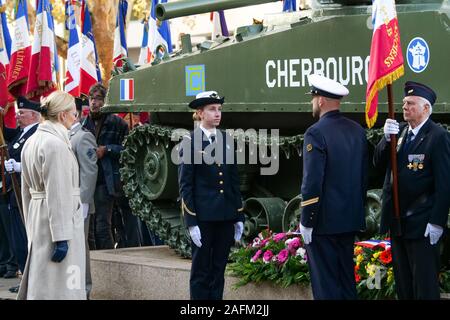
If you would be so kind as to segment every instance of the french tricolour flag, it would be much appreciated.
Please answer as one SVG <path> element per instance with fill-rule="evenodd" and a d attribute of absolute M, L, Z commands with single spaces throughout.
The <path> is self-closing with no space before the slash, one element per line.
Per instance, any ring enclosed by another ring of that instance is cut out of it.
<path fill-rule="evenodd" d="M 5 107 L 8 102 L 8 98 L 7 81 L 6 76 L 8 73 L 9 65 L 11 50 L 11 39 L 7 23 L 6 12 L 0 12 L 0 107 Z M 0 1 L 0 5 L 4 5 L 4 1 Z"/>
<path fill-rule="evenodd" d="M 37 96 L 46 95 L 55 90 L 57 81 L 56 74 L 57 67 L 56 62 L 56 46 L 51 4 L 49 0 L 38 0 L 37 3 L 36 17 L 34 37 L 32 47 L 32 52 L 29 71 L 29 76 L 27 84 L 27 94 L 32 97 Z"/>
<path fill-rule="evenodd" d="M 390 240 L 368 240 L 364 241 L 361 241 L 356 243 L 356 245 L 372 249 L 376 247 L 381 247 L 387 250 L 388 249 L 392 246 L 391 245 Z"/>
<path fill-rule="evenodd" d="M 166 3 L 168 0 L 152 0 L 151 3 L 150 14 L 147 21 L 144 21 L 143 35 L 143 39 L 138 63 L 140 65 L 146 64 L 152 62 L 154 58 L 156 49 L 160 44 L 164 45 L 168 52 L 172 52 L 172 45 L 171 40 L 170 29 L 167 20 L 162 22 L 158 28 L 156 21 L 155 9 L 159 2 L 162 3 Z"/>
<path fill-rule="evenodd" d="M 16 123 L 15 112 L 14 103 L 13 103 L 15 99 L 8 93 L 7 77 L 9 70 L 9 66 L 11 51 L 11 39 L 8 27 L 6 13 L 4 12 L 0 12 L 0 107 L 4 108 L 5 112 L 4 117 L 4 126 L 11 128 L 16 128 Z M 0 6 L 3 6 L 5 4 L 5 0 L 0 0 Z"/>
<path fill-rule="evenodd" d="M 98 58 L 94 36 L 92 32 L 92 24 L 87 2 L 82 0 L 82 5 L 81 22 L 82 26 L 81 43 L 80 77 L 80 95 L 88 96 L 90 87 L 96 83 L 101 81 L 101 75 L 98 66 Z"/>
<path fill-rule="evenodd" d="M 29 34 L 28 17 L 27 4 L 26 0 L 19 0 L 17 6 L 14 34 L 11 45 L 11 55 L 10 64 L 7 81 L 9 92 L 14 96 L 25 95 L 26 87 L 26 83 L 28 76 L 31 50 L 31 46 Z"/>
<path fill-rule="evenodd" d="M 75 18 L 74 8 L 71 1 L 66 1 L 66 9 L 67 25 L 66 27 L 69 31 L 69 42 L 67 54 L 67 66 L 65 82 L 65 91 L 73 96 L 77 97 L 79 94 L 80 70 L 80 62 L 81 46 L 79 40 L 79 34 L 76 22 L 76 16 Z"/>
<path fill-rule="evenodd" d="M 128 56 L 125 31 L 125 24 L 128 4 L 126 0 L 120 0 L 118 9 L 114 39 L 113 64 L 114 66 L 118 67 L 122 67 L 123 63 L 122 58 Z"/>
<path fill-rule="evenodd" d="M 134 79 L 120 79 L 120 100 L 123 101 L 130 101 L 134 100 Z"/>

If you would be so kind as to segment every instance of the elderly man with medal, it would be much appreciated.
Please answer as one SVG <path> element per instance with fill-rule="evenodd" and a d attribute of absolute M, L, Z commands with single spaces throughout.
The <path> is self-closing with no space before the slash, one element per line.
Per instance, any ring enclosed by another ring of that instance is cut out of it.
<path fill-rule="evenodd" d="M 450 201 L 450 146 L 449 133 L 430 119 L 433 106 L 437 98 L 436 93 L 426 85 L 417 82 L 407 81 L 404 88 L 403 116 L 406 123 L 399 124 L 394 119 L 387 119 L 384 128 L 385 137 L 377 145 L 374 156 L 374 166 L 386 172 L 383 190 L 382 212 L 380 232 L 385 233 L 390 231 L 395 280 L 398 299 L 440 299 L 438 274 L 440 267 L 440 260 L 439 249 L 447 223 Z M 391 134 L 398 135 L 397 152 L 397 159 L 399 190 L 400 224 L 394 222 L 392 191 L 392 180 L 389 143 Z"/>

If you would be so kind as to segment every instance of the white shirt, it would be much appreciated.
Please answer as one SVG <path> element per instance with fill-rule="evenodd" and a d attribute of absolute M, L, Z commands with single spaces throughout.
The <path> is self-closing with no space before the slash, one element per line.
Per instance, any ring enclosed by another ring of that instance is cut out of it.
<path fill-rule="evenodd" d="M 206 136 L 208 139 L 210 143 L 212 143 L 211 138 L 210 140 L 211 135 L 216 135 L 216 128 L 211 129 L 211 131 L 210 131 L 202 126 L 202 124 L 200 124 L 200 128 Z"/>
<path fill-rule="evenodd" d="M 411 141 L 413 141 L 419 132 L 421 128 L 429 118 L 428 116 L 424 121 L 417 126 L 415 127 L 417 128 L 412 129 L 412 128 L 409 124 L 408 132 L 411 131 L 413 132 L 413 136 L 411 137 Z"/>
<path fill-rule="evenodd" d="M 34 126 L 39 123 L 37 122 L 32 124 L 31 124 L 27 126 L 24 128 L 23 129 L 23 130 L 20 136 L 19 135 L 19 139 L 28 131 Z"/>

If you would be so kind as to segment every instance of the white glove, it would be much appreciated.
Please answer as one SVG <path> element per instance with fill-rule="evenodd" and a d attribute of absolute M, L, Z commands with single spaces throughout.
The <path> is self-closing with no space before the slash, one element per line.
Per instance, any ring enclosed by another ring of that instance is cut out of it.
<path fill-rule="evenodd" d="M 236 241 L 240 241 L 243 233 L 244 227 L 244 226 L 243 222 L 239 221 L 234 224 L 234 240 Z"/>
<path fill-rule="evenodd" d="M 424 235 L 426 238 L 429 234 L 430 240 L 430 244 L 432 245 L 436 244 L 443 233 L 443 228 L 440 226 L 433 224 L 428 223 L 426 227 L 425 233 Z"/>
<path fill-rule="evenodd" d="M 305 244 L 310 244 L 312 241 L 312 234 L 313 228 L 305 227 L 300 223 L 300 232 L 303 238 Z"/>
<path fill-rule="evenodd" d="M 399 131 L 399 123 L 394 119 L 387 118 L 384 127 L 384 133 L 386 141 L 390 142 L 390 135 L 392 134 L 397 135 Z"/>
<path fill-rule="evenodd" d="M 87 203 L 82 203 L 81 206 L 82 204 L 82 209 L 83 217 L 85 220 L 88 216 L 89 212 L 89 204 Z"/>
<path fill-rule="evenodd" d="M 19 162 L 17 162 L 12 158 L 8 160 L 5 160 L 4 164 L 7 172 L 21 172 L 21 163 Z"/>
<path fill-rule="evenodd" d="M 195 245 L 200 248 L 202 246 L 201 239 L 201 234 L 200 230 L 198 226 L 192 226 L 188 228 L 190 229 L 189 230 L 190 236 Z"/>

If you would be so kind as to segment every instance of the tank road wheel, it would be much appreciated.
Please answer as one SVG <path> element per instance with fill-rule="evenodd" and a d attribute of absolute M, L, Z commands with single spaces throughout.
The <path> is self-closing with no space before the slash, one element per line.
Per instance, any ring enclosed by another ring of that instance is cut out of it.
<path fill-rule="evenodd" d="M 280 198 L 248 198 L 245 202 L 244 207 L 244 211 L 246 218 L 244 225 L 244 238 L 248 241 L 252 241 L 258 234 L 262 230 L 268 228 L 274 232 L 281 232 L 282 228 L 281 221 L 286 205 L 285 201 Z"/>
<path fill-rule="evenodd" d="M 121 162 L 123 166 L 121 170 L 121 178 L 124 183 L 124 191 L 129 200 L 129 203 L 133 213 L 145 221 L 148 227 L 155 232 L 157 236 L 178 253 L 185 257 L 190 256 L 190 241 L 186 238 L 180 216 L 180 207 L 176 200 L 178 196 L 177 169 L 171 160 L 171 151 L 174 144 L 171 140 L 172 129 L 153 125 L 144 125 L 136 128 L 129 134 L 124 143 L 125 148 L 121 155 Z"/>
<path fill-rule="evenodd" d="M 299 225 L 301 214 L 301 203 L 302 199 L 300 194 L 289 201 L 284 212 L 282 222 L 283 232 L 293 231 L 297 229 Z"/>

